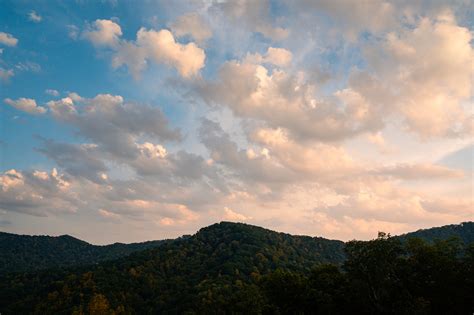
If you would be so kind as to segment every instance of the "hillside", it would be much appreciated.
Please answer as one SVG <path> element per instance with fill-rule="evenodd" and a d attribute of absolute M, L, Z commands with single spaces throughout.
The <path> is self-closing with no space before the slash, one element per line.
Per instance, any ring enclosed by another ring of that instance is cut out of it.
<path fill-rule="evenodd" d="M 134 252 L 155 247 L 161 244 L 163 241 L 153 241 L 140 243 L 124 244 L 119 243 L 103 246 L 96 246 L 67 235 L 56 237 L 19 235 L 0 232 L 0 273 L 33 271 L 51 268 L 68 267 L 82 265 L 95 264 L 102 261 L 114 259 L 128 255 Z"/>
<path fill-rule="evenodd" d="M 60 268 L 96 264 L 103 261 L 112 260 L 129 255 L 134 252 L 150 249 L 160 245 L 164 241 L 154 241 L 126 244 L 118 243 L 102 246 L 93 245 L 68 235 L 64 235 L 56 237 L 19 235 L 0 232 L 0 274 L 41 270 L 52 268 Z M 300 259 L 297 264 L 301 261 L 301 256 L 311 264 L 317 260 L 339 264 L 343 262 L 344 256 L 342 242 L 304 236 L 292 236 L 288 234 L 275 232 L 251 225 L 224 222 L 201 229 L 196 237 L 205 238 L 204 242 L 210 242 L 214 246 L 219 246 L 215 242 L 231 242 L 237 239 L 247 241 L 255 248 L 266 242 L 272 246 L 280 244 Z M 456 236 L 466 244 L 474 242 L 474 222 L 464 222 L 464 223 L 421 230 L 397 236 L 402 239 L 408 239 L 414 236 L 430 242 L 438 239 L 445 239 Z M 216 239 L 209 239 L 213 235 Z"/>
<path fill-rule="evenodd" d="M 313 310 L 324 306 L 333 314 L 359 308 L 361 313 L 384 313 L 389 304 L 403 312 L 404 304 L 426 310 L 461 310 L 460 314 L 471 309 L 469 290 L 465 289 L 473 284 L 472 273 L 474 250 L 461 255 L 462 249 L 453 241 L 439 241 L 429 245 L 418 239 L 400 242 L 398 238 L 381 238 L 368 242 L 355 241 L 345 244 L 339 241 L 280 233 L 245 224 L 222 222 L 202 229 L 192 236 L 163 243 L 158 247 L 133 253 L 128 256 L 94 265 L 24 274 L 9 274 L 0 279 L 0 313 L 5 314 L 94 314 L 203 313 L 257 313 L 289 313 L 313 314 Z M 462 230 L 472 228 L 471 224 L 463 224 Z M 377 301 L 370 296 L 379 290 Z"/>
<path fill-rule="evenodd" d="M 450 238 L 455 237 L 462 241 L 465 244 L 469 244 L 474 242 L 474 222 L 464 222 L 460 224 L 447 225 L 440 227 L 435 227 L 427 229 L 423 229 L 413 232 L 398 236 L 403 239 L 414 238 L 412 237 L 420 238 L 426 241 L 431 242 L 437 240 L 441 240 Z"/>

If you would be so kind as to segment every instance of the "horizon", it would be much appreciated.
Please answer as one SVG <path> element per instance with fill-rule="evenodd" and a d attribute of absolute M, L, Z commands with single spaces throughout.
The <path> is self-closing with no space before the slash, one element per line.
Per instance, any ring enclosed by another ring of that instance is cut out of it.
<path fill-rule="evenodd" d="M 30 235 L 69 235 L 96 245 L 177 238 L 218 222 L 240 222 L 284 233 L 342 240 L 375 238 L 380 230 L 394 235 L 474 220 L 474 97 L 473 3 L 468 1 L 294 1 L 117 1 L 26 1 L 0 0 L 0 232 Z"/>
<path fill-rule="evenodd" d="M 274 230 L 261 226 L 251 224 L 243 222 L 233 221 L 219 221 L 206 226 L 201 227 L 197 230 L 188 234 L 183 234 L 173 238 L 152 239 L 144 240 L 137 242 L 130 242 L 126 243 L 122 242 L 98 243 L 94 243 L 69 234 L 54 235 L 46 234 L 20 234 L 0 231 L 0 233 L 4 233 L 13 235 L 17 236 L 38 237 L 49 237 L 53 238 L 66 237 L 70 237 L 80 241 L 82 241 L 94 246 L 105 246 L 117 244 L 133 244 L 150 242 L 159 241 L 164 241 L 175 240 L 185 236 L 193 236 L 200 232 L 203 229 L 218 225 L 225 223 L 238 225 L 240 224 L 262 229 L 272 232 L 276 233 L 289 235 L 295 237 L 303 237 L 320 238 L 332 241 L 340 241 L 345 243 L 356 240 L 357 242 L 362 240 L 356 239 L 352 239 L 344 240 L 331 238 L 327 238 L 316 235 L 295 234 L 289 233 L 282 231 Z M 385 231 L 378 231 L 374 237 L 361 241 L 375 240 L 380 232 L 386 233 L 388 235 L 393 237 L 397 237 L 402 236 L 406 234 L 414 233 L 422 231 L 441 228 L 449 226 L 462 226 L 466 223 L 474 223 L 474 221 L 466 221 L 455 224 L 451 224 L 439 226 L 435 226 L 423 229 L 419 229 L 399 234 L 393 234 L 389 232 Z"/>

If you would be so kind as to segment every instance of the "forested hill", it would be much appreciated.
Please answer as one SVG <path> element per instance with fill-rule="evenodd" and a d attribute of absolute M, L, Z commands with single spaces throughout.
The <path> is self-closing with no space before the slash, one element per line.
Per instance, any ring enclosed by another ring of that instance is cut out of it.
<path fill-rule="evenodd" d="M 353 312 L 359 314 L 431 314 L 472 314 L 474 297 L 470 289 L 474 284 L 474 246 L 467 247 L 454 241 L 438 241 L 428 244 L 420 239 L 408 239 L 402 243 L 398 237 L 380 236 L 377 240 L 344 242 L 314 237 L 288 235 L 245 224 L 222 222 L 202 229 L 195 235 L 161 243 L 157 247 L 132 253 L 128 256 L 92 265 L 28 273 L 16 273 L 0 276 L 0 313 L 7 314 L 313 314 L 343 314 Z M 471 224 L 463 224 L 463 228 L 472 228 Z"/>
<path fill-rule="evenodd" d="M 429 228 L 430 229 L 423 229 L 413 232 L 398 236 L 403 239 L 416 237 L 424 240 L 430 242 L 437 240 L 441 240 L 450 238 L 455 237 L 462 241 L 465 244 L 469 244 L 474 242 L 474 222 L 464 222 L 460 224 L 445 225 L 445 226 Z"/>
<path fill-rule="evenodd" d="M 47 236 L 37 236 L 19 235 L 0 232 L 0 273 L 32 271 L 50 268 L 67 267 L 79 265 L 92 264 L 129 255 L 133 252 L 147 249 L 155 247 L 162 243 L 162 241 L 154 241 L 139 243 L 125 244 L 119 243 L 103 246 L 96 246 L 68 235 L 55 237 Z"/>
<path fill-rule="evenodd" d="M 155 241 L 127 244 L 118 243 L 102 246 L 93 245 L 68 235 L 55 237 L 19 235 L 1 232 L 0 234 L 0 273 L 33 271 L 51 268 L 66 267 L 95 264 L 104 261 L 127 256 L 134 252 L 149 249 L 159 245 L 164 241 Z M 196 238 L 205 240 L 211 246 L 217 246 L 221 243 L 229 242 L 234 244 L 239 240 L 249 241 L 254 249 L 259 246 L 281 247 L 281 250 L 290 252 L 311 264 L 316 260 L 339 264 L 344 261 L 343 242 L 305 236 L 293 236 L 283 233 L 279 233 L 259 227 L 246 224 L 223 222 L 202 229 L 196 234 Z M 455 225 L 450 225 L 422 230 L 398 236 L 403 239 L 418 237 L 427 241 L 457 237 L 467 244 L 474 242 L 474 222 L 466 222 Z M 174 240 L 166 240 L 170 242 Z"/>

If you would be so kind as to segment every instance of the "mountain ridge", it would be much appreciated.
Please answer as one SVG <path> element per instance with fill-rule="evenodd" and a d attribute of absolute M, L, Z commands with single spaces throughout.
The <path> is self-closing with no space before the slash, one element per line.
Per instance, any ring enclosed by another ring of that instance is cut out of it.
<path fill-rule="evenodd" d="M 165 242 L 174 242 L 180 239 L 190 238 L 195 236 L 200 237 L 210 232 L 232 226 L 240 229 L 241 233 L 248 232 L 257 233 L 262 237 L 267 234 L 271 234 L 282 239 L 293 239 L 303 243 L 314 241 L 323 244 L 319 250 L 323 251 L 328 249 L 331 243 L 337 252 L 323 254 L 328 257 L 334 254 L 335 263 L 341 262 L 343 244 L 347 242 L 317 236 L 295 235 L 283 232 L 277 232 L 270 229 L 245 223 L 238 223 L 226 221 L 221 221 L 199 229 L 194 235 L 184 235 L 179 238 L 132 243 L 122 243 L 118 242 L 105 245 L 95 245 L 67 234 L 58 236 L 40 235 L 22 235 L 4 232 L 0 232 L 0 273 L 34 271 L 51 268 L 63 268 L 86 265 L 91 265 L 128 256 L 133 253 L 158 247 Z M 426 229 L 422 229 L 397 236 L 393 236 L 403 240 L 412 237 L 418 237 L 430 242 L 436 239 L 444 239 L 455 236 L 462 240 L 466 244 L 474 241 L 474 221 L 465 222 Z"/>
<path fill-rule="evenodd" d="M 9 314 L 143 314 L 151 313 L 178 314 L 232 314 L 274 314 L 276 307 L 280 314 L 292 314 L 291 308 L 300 305 L 305 309 L 315 302 L 337 310 L 340 304 L 350 311 L 354 297 L 361 302 L 355 306 L 365 311 L 367 305 L 373 308 L 368 314 L 380 313 L 379 307 L 396 307 L 387 303 L 405 303 L 398 290 L 403 289 L 407 297 L 413 296 L 411 303 L 422 309 L 437 309 L 440 302 L 443 310 L 451 310 L 457 302 L 464 309 L 470 307 L 467 287 L 471 286 L 470 268 L 474 266 L 469 259 L 474 258 L 474 245 L 464 250 L 451 240 L 433 241 L 440 235 L 446 235 L 445 231 L 464 232 L 469 238 L 474 227 L 474 222 L 467 222 L 454 226 L 436 228 L 430 238 L 424 230 L 424 235 L 432 245 L 417 239 L 381 236 L 374 240 L 344 242 L 309 236 L 296 236 L 242 223 L 220 222 L 201 229 L 193 235 L 163 242 L 157 247 L 135 251 L 128 255 L 87 265 L 77 265 L 31 272 L 0 275 L 0 313 Z M 384 305 L 370 299 L 372 289 L 381 290 L 379 294 L 386 294 Z M 367 271 L 380 277 L 374 288 L 365 286 Z M 306 293 L 317 294 L 307 300 L 300 300 Z M 424 283 L 434 288 L 427 291 L 419 285 Z M 297 308 L 296 313 L 314 314 Z M 325 300 L 328 293 L 332 299 L 317 302 L 319 298 Z M 404 288 L 395 280 L 402 278 Z M 330 300 L 343 297 L 341 303 Z"/>

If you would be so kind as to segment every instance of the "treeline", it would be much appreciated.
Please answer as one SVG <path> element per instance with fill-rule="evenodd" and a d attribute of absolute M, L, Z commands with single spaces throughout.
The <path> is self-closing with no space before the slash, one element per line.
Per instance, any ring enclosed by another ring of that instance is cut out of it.
<path fill-rule="evenodd" d="M 24 272 L 48 269 L 49 268 L 60 268 L 94 264 L 102 261 L 111 260 L 130 255 L 131 253 L 157 247 L 166 241 L 151 241 L 147 242 L 126 244 L 118 243 L 101 246 L 93 245 L 86 242 L 67 235 L 55 237 L 45 236 L 37 236 L 19 235 L 0 232 L 0 275 L 11 272 Z"/>
<path fill-rule="evenodd" d="M 248 226 L 222 224 L 204 230 L 189 238 L 163 245 L 159 248 L 134 254 L 130 257 L 88 268 L 29 274 L 10 275 L 0 280 L 0 313 L 5 314 L 262 314 L 472 314 L 474 310 L 474 244 L 467 245 L 456 239 L 434 241 L 429 243 L 417 238 L 400 240 L 383 234 L 373 241 L 354 241 L 344 244 L 345 260 L 341 263 L 328 263 L 339 258 L 328 256 L 331 248 L 336 250 L 340 243 L 310 238 L 299 238 Z M 316 248 L 323 248 L 325 255 L 315 254 Z"/>

